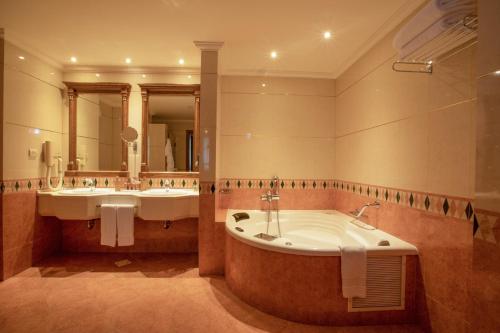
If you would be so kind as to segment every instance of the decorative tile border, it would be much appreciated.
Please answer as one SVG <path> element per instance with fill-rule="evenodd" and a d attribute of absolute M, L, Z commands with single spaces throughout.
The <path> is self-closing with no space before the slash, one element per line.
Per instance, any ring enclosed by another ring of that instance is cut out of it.
<path fill-rule="evenodd" d="M 3 193 L 19 192 L 36 191 L 46 187 L 46 182 L 45 178 L 32 178 L 28 179 L 17 179 L 0 181 L 0 191 Z M 167 182 L 171 188 L 198 188 L 198 178 L 149 178 L 143 180 L 148 188 L 157 188 L 166 186 Z M 64 177 L 63 182 L 63 186 L 66 188 L 85 187 L 86 179 L 92 178 L 97 187 L 104 188 L 114 188 L 115 184 L 115 177 Z M 59 179 L 56 177 L 52 177 L 51 182 L 55 187 Z"/>
<path fill-rule="evenodd" d="M 323 190 L 328 189 L 332 189 L 334 181 L 325 179 L 280 179 L 279 182 L 280 189 L 297 189 L 295 190 L 314 189 Z M 274 184 L 271 179 L 220 179 L 218 183 L 219 189 L 268 189 L 273 188 Z"/>
<path fill-rule="evenodd" d="M 303 190 L 326 190 L 331 189 L 348 192 L 358 195 L 417 209 L 436 214 L 471 221 L 474 214 L 473 201 L 469 199 L 399 189 L 348 182 L 340 180 L 316 179 L 280 179 L 279 183 L 280 189 Z M 143 180 L 149 188 L 165 187 L 167 183 L 173 188 L 198 188 L 201 194 L 215 194 L 219 189 L 224 190 L 251 189 L 264 190 L 272 188 L 274 185 L 271 179 L 221 179 L 216 182 L 199 182 L 198 178 L 160 178 L 154 177 Z M 0 189 L 2 193 L 31 191 L 35 191 L 45 187 L 45 178 L 33 178 L 29 179 L 5 180 L 0 183 Z M 64 177 L 64 186 L 68 188 L 85 186 L 85 180 L 89 177 Z M 98 187 L 114 187 L 114 177 L 97 177 L 93 179 Z M 56 184 L 58 179 L 54 177 L 51 183 Z M 484 237 L 491 240 L 486 230 Z M 478 221 L 485 221 L 481 214 Z"/>
<path fill-rule="evenodd" d="M 406 190 L 348 182 L 340 180 L 315 179 L 280 179 L 280 189 L 308 190 L 324 190 L 331 189 L 348 192 L 385 202 L 389 202 L 404 206 L 413 208 L 436 214 L 443 216 L 452 217 L 464 220 L 471 221 L 474 212 L 472 199 L 452 197 L 443 195 Z M 265 190 L 274 187 L 271 179 L 220 179 L 217 186 L 221 189 L 228 189 L 232 190 L 243 189 L 260 189 Z"/>
<path fill-rule="evenodd" d="M 474 223 L 473 230 L 474 238 L 482 240 L 490 243 L 497 244 L 500 240 L 496 236 L 494 230 L 500 228 L 500 213 L 477 209 L 475 212 L 473 221 Z"/>
<path fill-rule="evenodd" d="M 386 187 L 361 184 L 337 180 L 333 182 L 335 190 L 343 191 L 371 198 L 385 202 L 395 203 L 402 206 L 409 207 L 440 215 L 441 216 L 452 217 L 464 220 L 471 221 L 474 213 L 473 203 L 472 199 L 452 197 L 443 195 L 390 188 Z"/>

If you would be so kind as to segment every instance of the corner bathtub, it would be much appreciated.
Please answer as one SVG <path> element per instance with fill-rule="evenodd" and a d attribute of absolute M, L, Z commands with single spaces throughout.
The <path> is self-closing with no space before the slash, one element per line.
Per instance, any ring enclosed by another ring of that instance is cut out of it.
<path fill-rule="evenodd" d="M 267 215 L 266 211 L 238 210 L 228 210 L 226 218 L 226 280 L 233 293 L 246 302 L 263 311 L 289 320 L 312 324 L 335 325 L 362 325 L 410 323 L 415 321 L 415 290 L 417 255 L 417 249 L 412 245 L 380 230 L 368 230 L 369 226 L 364 224 L 356 225 L 349 223 L 355 218 L 336 211 L 280 211 L 280 222 L 282 237 L 269 241 L 254 236 L 260 233 L 266 233 Z M 361 244 L 366 247 L 368 256 L 367 291 L 367 298 L 346 299 L 341 295 L 340 249 L 344 246 Z M 276 212 L 272 212 L 273 221 L 269 224 L 269 235 L 278 235 L 278 226 L 276 220 Z M 233 213 L 247 212 L 250 218 L 236 222 Z"/>

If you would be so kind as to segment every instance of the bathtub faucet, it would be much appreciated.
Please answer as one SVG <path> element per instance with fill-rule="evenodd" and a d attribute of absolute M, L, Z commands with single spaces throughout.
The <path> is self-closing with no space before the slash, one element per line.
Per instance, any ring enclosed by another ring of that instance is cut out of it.
<path fill-rule="evenodd" d="M 279 219 L 279 209 L 278 202 L 280 198 L 278 190 L 279 184 L 279 179 L 276 175 L 272 180 L 271 185 L 271 190 L 269 190 L 264 194 L 260 197 L 262 201 L 268 202 L 267 217 L 267 222 L 266 235 L 269 231 L 269 225 L 272 220 L 272 201 L 276 201 L 275 209 L 276 209 L 277 222 L 278 230 L 278 237 L 281 237 L 281 231 Z"/>
<path fill-rule="evenodd" d="M 362 207 L 351 212 L 350 213 L 356 218 L 360 218 L 363 214 L 365 210 L 369 207 L 381 208 L 380 207 L 380 202 L 378 201 L 374 201 L 374 202 L 363 205 Z"/>

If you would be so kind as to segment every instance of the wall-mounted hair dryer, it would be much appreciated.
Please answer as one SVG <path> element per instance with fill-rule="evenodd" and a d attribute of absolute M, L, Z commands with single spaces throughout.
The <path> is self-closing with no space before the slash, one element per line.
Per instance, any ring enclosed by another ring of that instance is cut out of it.
<path fill-rule="evenodd" d="M 43 160 L 46 166 L 46 182 L 45 189 L 53 191 L 59 190 L 62 188 L 63 178 L 62 161 L 62 157 L 58 155 L 54 155 L 53 151 L 52 142 L 50 141 L 45 141 L 42 148 L 43 152 Z M 55 165 L 57 161 L 57 172 L 59 179 L 57 186 L 53 187 L 51 184 L 50 179 L 52 169 Z"/>

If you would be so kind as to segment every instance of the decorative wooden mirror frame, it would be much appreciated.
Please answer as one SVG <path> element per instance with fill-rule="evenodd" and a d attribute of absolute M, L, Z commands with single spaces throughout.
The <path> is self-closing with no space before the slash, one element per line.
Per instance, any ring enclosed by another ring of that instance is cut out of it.
<path fill-rule="evenodd" d="M 122 142 L 122 162 L 120 171 L 79 171 L 76 161 L 77 157 L 77 102 L 78 94 L 85 93 L 119 93 L 122 97 L 122 130 L 128 126 L 129 100 L 131 85 L 127 83 L 97 82 L 63 82 L 68 89 L 69 107 L 69 150 L 67 171 L 65 173 L 66 176 L 91 176 L 95 175 L 128 177 L 128 148 L 127 143 Z"/>
<path fill-rule="evenodd" d="M 166 175 L 177 175 L 190 176 L 197 175 L 199 156 L 199 144 L 200 140 L 199 136 L 200 110 L 200 84 L 175 84 L 152 83 L 148 84 L 138 84 L 141 88 L 142 102 L 142 144 L 141 148 L 142 152 L 141 159 L 141 170 L 140 177 L 152 177 Z M 194 139 L 193 148 L 195 156 L 194 160 L 195 167 L 192 172 L 172 172 L 166 171 L 156 172 L 154 171 L 150 172 L 148 162 L 148 133 L 149 111 L 149 95 L 193 95 L 195 98 L 195 104 L 194 127 L 193 133 Z"/>

